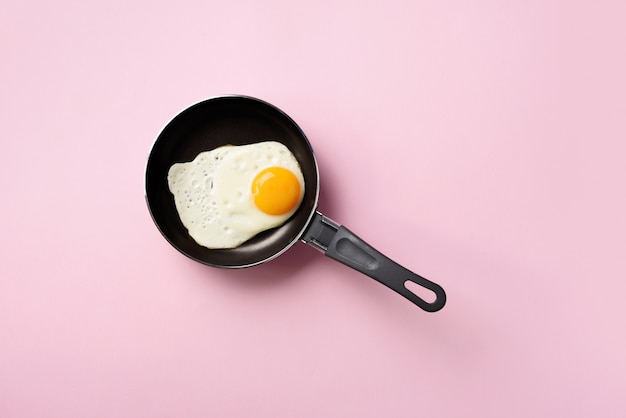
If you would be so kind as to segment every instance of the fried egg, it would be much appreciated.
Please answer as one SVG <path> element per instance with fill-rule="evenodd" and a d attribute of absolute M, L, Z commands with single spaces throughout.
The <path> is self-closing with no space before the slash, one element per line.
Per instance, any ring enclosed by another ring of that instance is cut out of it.
<path fill-rule="evenodd" d="M 178 214 L 189 235 L 199 244 L 208 248 L 235 248 L 259 233 L 283 224 L 295 213 L 304 196 L 304 178 L 297 160 L 286 146 L 276 141 L 267 141 L 242 146 L 228 145 L 198 154 L 193 161 L 173 164 L 168 171 L 168 188 L 173 195 Z"/>

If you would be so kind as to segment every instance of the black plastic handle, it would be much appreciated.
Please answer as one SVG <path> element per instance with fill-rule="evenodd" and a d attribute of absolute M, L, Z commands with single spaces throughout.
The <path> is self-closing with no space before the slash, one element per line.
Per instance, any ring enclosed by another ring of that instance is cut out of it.
<path fill-rule="evenodd" d="M 440 310 L 446 304 L 446 294 L 442 287 L 408 270 L 382 254 L 349 230 L 317 212 L 302 239 L 306 243 L 313 246 L 322 251 L 325 255 L 369 276 L 393 290 L 426 311 L 433 312 Z M 435 293 L 436 299 L 432 302 L 427 302 L 406 287 L 408 280 Z"/>

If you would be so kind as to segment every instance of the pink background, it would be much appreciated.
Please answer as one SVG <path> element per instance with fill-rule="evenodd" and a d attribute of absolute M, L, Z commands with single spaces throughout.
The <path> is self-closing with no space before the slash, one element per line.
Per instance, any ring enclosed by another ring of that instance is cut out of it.
<path fill-rule="evenodd" d="M 470 1 L 220 1 L 8 1 L 3 1 L 0 22 L 0 188 L 2 195 L 0 240 L 0 417 L 626 417 L 626 266 L 626 164 L 626 102 L 625 7 L 623 1 Z M 320 211 L 352 229 L 391 258 L 446 287 L 449 299 L 443 311 L 429 315 L 374 281 L 298 244 L 272 263 L 241 271 L 224 271 L 199 265 L 176 252 L 154 227 L 144 201 L 144 167 L 154 139 L 177 111 L 207 97 L 227 93 L 251 94 L 281 107 L 300 124 L 315 147 L 321 171 Z"/>

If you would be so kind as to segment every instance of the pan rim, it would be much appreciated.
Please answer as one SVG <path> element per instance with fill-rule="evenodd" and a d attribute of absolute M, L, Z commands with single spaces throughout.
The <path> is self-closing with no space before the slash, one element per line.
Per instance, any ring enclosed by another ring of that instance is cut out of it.
<path fill-rule="evenodd" d="M 314 150 L 306 135 L 300 126 L 285 112 L 280 108 L 264 100 L 249 95 L 239 94 L 221 94 L 207 97 L 183 108 L 173 115 L 163 126 L 152 143 L 145 165 L 144 186 L 144 195 L 147 207 L 153 222 L 166 241 L 179 252 L 189 258 L 199 263 L 213 267 L 227 269 L 237 269 L 253 267 L 270 261 L 280 256 L 299 241 L 301 241 L 306 231 L 309 227 L 317 211 L 319 199 L 320 185 L 320 177 L 319 168 Z M 285 245 L 278 251 L 271 255 L 257 261 L 239 264 L 226 265 L 213 263 L 191 255 L 179 247 L 162 229 L 154 214 L 153 209 L 151 206 L 147 188 L 148 184 L 148 170 L 156 147 L 164 130 L 180 116 L 191 109 L 208 102 L 223 99 L 241 99 L 255 102 L 272 109 L 277 112 L 292 124 L 298 131 L 304 140 L 311 155 L 315 173 L 315 180 L 316 186 L 313 194 L 312 205 L 306 220 L 294 238 Z"/>

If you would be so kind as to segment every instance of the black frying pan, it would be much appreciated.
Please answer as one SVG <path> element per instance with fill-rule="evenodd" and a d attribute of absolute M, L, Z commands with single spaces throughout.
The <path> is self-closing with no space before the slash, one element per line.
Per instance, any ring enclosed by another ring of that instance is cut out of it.
<path fill-rule="evenodd" d="M 197 261 L 214 267 L 229 268 L 250 267 L 273 259 L 300 240 L 321 250 L 324 254 L 373 278 L 405 297 L 426 311 L 433 312 L 442 308 L 446 300 L 445 292 L 440 286 L 402 267 L 374 249 L 346 228 L 327 218 L 317 211 L 319 188 L 318 168 L 313 151 L 304 133 L 292 119 L 279 109 L 261 100 L 244 96 L 222 96 L 209 99 L 191 106 L 176 116 L 163 130 L 155 142 L 147 163 L 146 176 L 146 200 L 154 222 L 164 237 L 183 254 Z M 263 232 L 235 249 L 209 249 L 199 245 L 190 236 L 180 220 L 175 205 L 173 196 L 168 189 L 167 178 L 168 170 L 174 163 L 192 161 L 198 153 L 216 148 L 223 145 L 243 145 L 265 140 L 274 140 L 285 144 L 297 158 L 305 178 L 305 194 L 301 205 L 294 215 L 282 226 Z M 407 280 L 434 291 L 436 298 L 433 302 L 427 302 L 405 287 Z"/>

